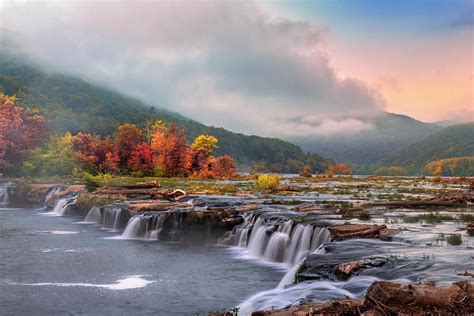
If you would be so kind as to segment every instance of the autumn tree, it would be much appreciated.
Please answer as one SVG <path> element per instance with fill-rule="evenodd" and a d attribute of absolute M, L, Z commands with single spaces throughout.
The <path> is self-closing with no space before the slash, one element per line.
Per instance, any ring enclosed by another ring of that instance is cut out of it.
<path fill-rule="evenodd" d="M 113 173 L 117 173 L 119 170 L 119 158 L 114 149 L 114 145 L 108 136 L 102 140 L 101 140 L 100 136 L 87 133 L 80 133 L 73 137 L 73 147 L 76 157 L 86 170 L 96 173 L 102 172 Z"/>
<path fill-rule="evenodd" d="M 5 95 L 0 92 L 0 173 L 11 174 L 16 174 L 20 171 L 22 163 L 32 151 L 36 147 L 41 143 L 45 135 L 46 127 L 44 117 L 35 113 L 30 113 L 15 104 L 15 97 Z"/>
<path fill-rule="evenodd" d="M 156 161 L 153 150 L 152 150 L 151 146 L 146 143 L 144 143 L 134 147 L 129 160 L 128 161 L 128 168 L 133 171 L 141 173 L 143 175 L 152 175 L 154 171 L 155 167 Z"/>
<path fill-rule="evenodd" d="M 136 146 L 140 145 L 143 141 L 142 131 L 135 125 L 131 124 L 124 124 L 118 127 L 118 131 L 114 137 L 114 148 L 117 155 L 119 159 L 119 166 L 122 170 L 126 169 L 129 165 L 129 161 Z"/>
<path fill-rule="evenodd" d="M 235 176 L 236 172 L 236 167 L 235 162 L 233 158 L 227 155 L 225 155 L 221 157 L 214 158 L 210 165 L 211 173 L 213 178 L 229 178 Z"/>
<path fill-rule="evenodd" d="M 328 172 L 332 174 L 341 175 L 352 175 L 352 171 L 347 163 L 341 163 L 339 164 L 333 164 L 329 165 Z"/>
<path fill-rule="evenodd" d="M 199 135 L 194 141 L 191 146 L 195 151 L 199 151 L 203 152 L 206 157 L 208 157 L 212 155 L 217 146 L 218 139 L 216 137 L 208 135 Z"/>
<path fill-rule="evenodd" d="M 168 176 L 183 176 L 187 174 L 187 167 L 189 164 L 190 149 L 186 144 L 186 138 L 183 130 L 180 129 L 174 124 L 159 129 L 154 133 L 151 148 L 158 154 L 157 163 L 164 174 Z"/>
<path fill-rule="evenodd" d="M 312 171 L 310 167 L 308 166 L 304 166 L 304 167 L 300 174 L 301 177 L 310 178 L 312 175 Z"/>

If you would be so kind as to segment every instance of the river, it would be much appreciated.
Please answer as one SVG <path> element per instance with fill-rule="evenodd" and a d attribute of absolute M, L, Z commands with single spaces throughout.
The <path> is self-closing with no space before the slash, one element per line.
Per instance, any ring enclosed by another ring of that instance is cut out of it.
<path fill-rule="evenodd" d="M 66 314 L 97 315 L 129 315 L 133 314 L 148 315 L 192 315 L 232 307 L 254 293 L 275 287 L 284 274 L 284 270 L 271 268 L 252 261 L 236 259 L 234 253 L 225 247 L 213 245 L 198 245 L 190 243 L 153 242 L 109 239 L 117 234 L 101 229 L 97 226 L 77 224 L 82 219 L 44 215 L 44 211 L 28 209 L 5 209 L 0 210 L 0 315 L 62 315 Z"/>

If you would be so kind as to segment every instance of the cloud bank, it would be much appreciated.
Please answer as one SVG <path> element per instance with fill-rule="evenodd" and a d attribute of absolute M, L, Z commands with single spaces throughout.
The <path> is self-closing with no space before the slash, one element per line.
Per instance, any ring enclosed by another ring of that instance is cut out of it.
<path fill-rule="evenodd" d="M 325 33 L 323 29 L 308 23 L 272 15 L 258 3 L 246 1 L 198 1 L 190 2 L 168 1 L 93 1 L 68 1 L 64 2 L 49 2 L 5 3 L 2 12 L 2 35 L 8 34 L 25 55 L 57 71 L 80 76 L 139 98 L 156 107 L 169 109 L 205 123 L 228 128 L 235 131 L 273 136 L 328 134 L 351 131 L 355 132 L 372 128 L 354 117 L 372 116 L 384 107 L 384 101 L 376 91 L 355 78 L 340 78 L 330 64 L 330 57 L 321 50 Z"/>

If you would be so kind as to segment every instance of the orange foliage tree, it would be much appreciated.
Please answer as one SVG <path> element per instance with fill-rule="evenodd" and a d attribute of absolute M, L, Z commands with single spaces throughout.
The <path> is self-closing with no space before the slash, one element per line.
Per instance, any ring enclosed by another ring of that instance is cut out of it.
<path fill-rule="evenodd" d="M 41 143 L 45 136 L 46 126 L 44 118 L 40 115 L 33 113 L 28 113 L 23 109 L 15 104 L 15 97 L 5 95 L 0 93 L 0 173 L 11 174 L 17 174 L 20 170 L 23 161 L 27 158 L 31 151 Z"/>
<path fill-rule="evenodd" d="M 352 175 L 352 171 L 347 163 L 342 163 L 338 164 L 331 164 L 328 169 L 328 173 L 329 172 L 333 174 L 344 175 Z"/>
<path fill-rule="evenodd" d="M 138 145 L 142 144 L 143 140 L 142 132 L 136 125 L 130 124 L 124 124 L 118 127 L 118 131 L 114 137 L 114 148 L 119 159 L 119 167 L 123 170 L 129 167 L 129 162 L 135 149 Z"/>
<path fill-rule="evenodd" d="M 158 166 L 165 175 L 172 176 L 184 176 L 188 174 L 188 170 L 191 151 L 189 147 L 186 143 L 186 138 L 183 130 L 180 129 L 174 124 L 168 126 L 164 126 L 156 130 L 153 136 L 151 147 L 158 154 L 157 161 Z"/>
<path fill-rule="evenodd" d="M 83 165 L 84 169 L 95 173 L 100 172 L 116 173 L 119 172 L 119 158 L 114 149 L 114 145 L 109 137 L 101 140 L 100 136 L 87 133 L 80 133 L 73 137 L 73 148 L 78 161 Z"/>
<path fill-rule="evenodd" d="M 212 177 L 217 178 L 228 178 L 234 176 L 235 176 L 236 170 L 235 162 L 233 158 L 227 155 L 223 155 L 225 156 L 214 158 L 211 164 L 211 173 Z"/>

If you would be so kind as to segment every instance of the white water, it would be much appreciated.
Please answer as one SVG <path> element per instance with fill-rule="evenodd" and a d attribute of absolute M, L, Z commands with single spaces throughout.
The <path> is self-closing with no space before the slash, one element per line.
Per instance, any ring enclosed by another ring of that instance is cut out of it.
<path fill-rule="evenodd" d="M 62 216 L 66 215 L 69 206 L 75 204 L 77 197 L 77 195 L 71 195 L 59 199 L 56 204 L 52 212 L 51 213 L 57 216 Z"/>
<path fill-rule="evenodd" d="M 92 207 L 87 214 L 82 222 L 78 222 L 81 224 L 98 224 L 112 232 L 118 232 L 122 231 L 125 222 L 129 216 L 126 205 L 109 205 L 104 207 Z"/>
<path fill-rule="evenodd" d="M 330 241 L 330 233 L 326 228 L 309 225 L 296 224 L 291 220 L 280 224 L 266 223 L 264 216 L 247 216 L 244 223 L 235 227 L 232 231 L 228 233 L 219 241 L 224 244 L 245 248 L 249 256 L 262 259 L 269 262 L 278 263 L 282 263 L 289 267 L 293 266 L 315 250 L 322 244 Z"/>
<path fill-rule="evenodd" d="M 283 277 L 279 283 L 277 287 L 278 288 L 285 288 L 288 286 L 292 285 L 296 280 L 296 274 L 305 260 L 305 258 L 303 258 L 296 264 L 290 269 L 288 271 Z M 317 249 L 311 254 L 321 254 L 325 252 L 324 246 L 325 245 L 321 244 L 318 249 Z"/>
<path fill-rule="evenodd" d="M 159 234 L 163 228 L 164 222 L 169 213 L 165 212 L 158 214 L 142 214 L 133 216 L 129 221 L 124 231 L 120 237 L 122 239 L 132 239 L 147 240 L 159 240 Z"/>
<path fill-rule="evenodd" d="M 84 219 L 82 223 L 89 224 L 98 224 L 101 222 L 101 218 L 100 207 L 95 206 L 91 208 Z"/>
<path fill-rule="evenodd" d="M 43 208 L 44 210 L 48 209 L 48 204 L 49 200 L 53 197 L 54 194 L 60 191 L 61 191 L 61 187 L 57 186 L 52 189 L 52 190 L 48 192 L 46 196 L 43 204 Z"/>
<path fill-rule="evenodd" d="M 132 289 L 143 288 L 149 284 L 157 282 L 144 279 L 140 274 L 135 276 L 130 276 L 123 279 L 118 280 L 113 284 L 104 284 L 82 283 L 22 283 L 10 282 L 11 285 L 37 286 L 47 286 L 70 287 L 91 287 L 102 288 L 110 290 L 123 290 Z"/>
<path fill-rule="evenodd" d="M 310 300 L 314 302 L 324 302 L 335 299 L 339 299 L 345 297 L 349 297 L 353 299 L 364 296 L 365 291 L 373 282 L 379 280 L 371 276 L 362 276 L 360 277 L 354 277 L 349 280 L 344 282 L 336 281 L 312 281 L 299 283 L 291 287 L 284 288 L 280 287 L 267 291 L 260 292 L 245 301 L 239 305 L 239 316 L 244 316 L 251 315 L 252 311 L 278 309 L 293 306 L 304 300 Z M 351 291 L 347 290 L 349 287 Z"/>
<path fill-rule="evenodd" d="M 0 184 L 0 205 L 6 205 L 10 203 L 9 198 L 9 193 L 8 191 L 10 186 L 7 184 Z"/>

